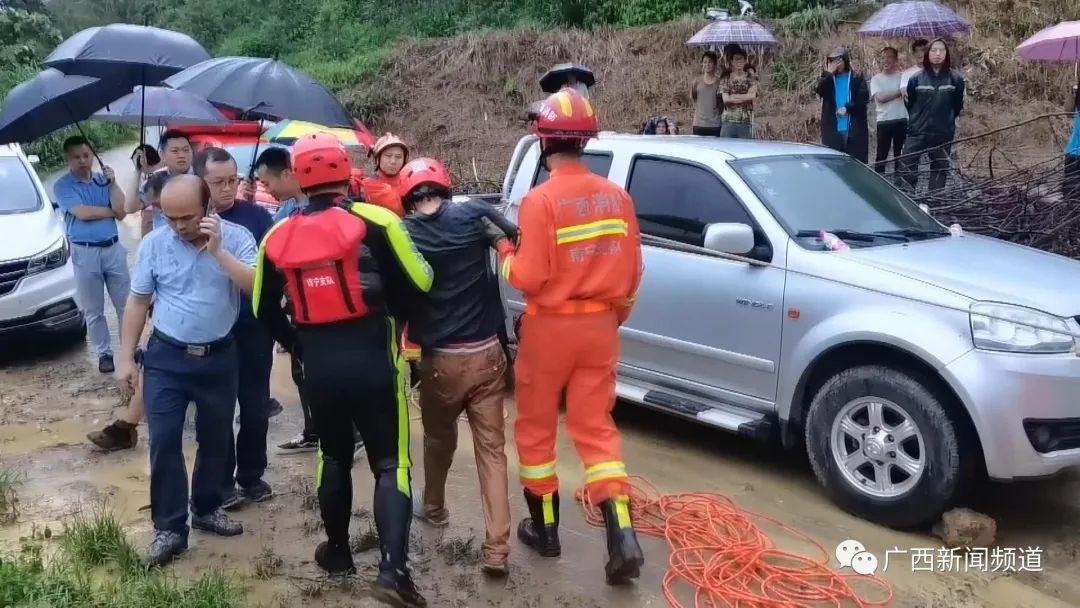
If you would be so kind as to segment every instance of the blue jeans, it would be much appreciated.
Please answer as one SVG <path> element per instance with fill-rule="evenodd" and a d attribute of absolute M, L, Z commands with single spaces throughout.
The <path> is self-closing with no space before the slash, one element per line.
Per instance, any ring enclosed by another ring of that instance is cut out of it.
<path fill-rule="evenodd" d="M 104 314 L 105 292 L 106 288 L 117 314 L 118 322 L 122 321 L 124 308 L 129 291 L 129 276 L 126 249 L 118 243 L 107 247 L 93 247 L 71 244 L 71 256 L 76 282 L 76 298 L 78 306 L 84 313 L 90 340 L 98 356 L 112 355 L 110 333 Z"/>
<path fill-rule="evenodd" d="M 270 378 L 273 362 L 273 339 L 261 323 L 252 318 L 245 318 L 241 312 L 241 318 L 234 327 L 233 333 L 236 339 L 238 363 L 238 400 L 240 416 L 240 426 L 236 436 L 234 446 L 231 432 L 226 468 L 225 491 L 232 491 L 237 483 L 242 487 L 249 487 L 261 479 L 267 466 L 267 441 L 270 388 Z"/>
<path fill-rule="evenodd" d="M 188 504 L 188 479 L 182 446 L 183 427 L 188 403 L 196 403 L 196 432 L 197 450 L 191 484 L 191 508 L 195 515 L 205 515 L 220 507 L 223 498 L 221 490 L 225 482 L 232 430 L 232 414 L 237 397 L 237 356 L 235 342 L 204 357 L 189 355 L 181 348 L 168 344 L 152 336 L 145 351 L 143 387 L 150 448 L 151 474 L 151 513 L 155 529 L 187 534 Z"/>

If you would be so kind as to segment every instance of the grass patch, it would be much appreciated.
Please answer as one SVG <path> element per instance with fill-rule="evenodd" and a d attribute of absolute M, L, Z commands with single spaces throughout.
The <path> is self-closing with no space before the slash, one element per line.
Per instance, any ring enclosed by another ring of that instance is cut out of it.
<path fill-rule="evenodd" d="M 13 471 L 8 469 L 0 468 L 0 526 L 12 524 L 18 519 L 18 500 L 17 487 L 21 481 L 17 474 Z"/>
<path fill-rule="evenodd" d="M 113 514 L 102 506 L 88 516 L 79 516 L 66 523 L 63 538 L 48 553 L 38 541 L 25 543 L 22 552 L 12 556 L 0 556 L 0 606 L 11 608 L 237 608 L 241 605 L 241 594 L 227 576 L 217 571 L 206 572 L 194 582 L 181 581 L 161 570 L 145 571 L 130 540 Z"/>

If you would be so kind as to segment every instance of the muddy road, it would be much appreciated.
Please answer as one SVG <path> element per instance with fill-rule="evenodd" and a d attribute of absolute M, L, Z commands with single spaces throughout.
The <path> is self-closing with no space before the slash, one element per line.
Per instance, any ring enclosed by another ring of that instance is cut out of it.
<path fill-rule="evenodd" d="M 150 538 L 146 425 L 140 426 L 138 448 L 108 455 L 89 448 L 84 436 L 116 416 L 121 397 L 111 378 L 96 372 L 96 362 L 87 345 L 63 346 L 23 343 L 3 346 L 0 358 L 0 465 L 22 475 L 18 522 L 0 529 L 0 551 L 16 550 L 19 539 L 46 528 L 62 532 L 65 517 L 106 504 L 117 513 L 141 548 Z M 476 474 L 467 424 L 461 421 L 459 447 L 447 489 L 452 525 L 444 531 L 414 524 L 412 557 L 417 582 L 433 606 L 666 606 L 660 587 L 669 553 L 663 540 L 642 538 L 647 561 L 641 580 L 635 587 L 614 589 L 603 584 L 605 546 L 601 530 L 588 526 L 570 496 L 583 474 L 565 433 L 559 434 L 559 470 L 564 496 L 562 518 L 563 557 L 557 560 L 535 559 L 513 538 L 509 579 L 488 581 L 479 572 L 479 546 L 483 536 Z M 632 473 L 646 477 L 664 493 L 715 492 L 732 498 L 741 508 L 771 516 L 809 535 L 830 553 L 843 540 L 855 538 L 882 561 L 887 550 L 942 547 L 929 531 L 901 533 L 849 516 L 831 504 L 821 492 L 803 455 L 784 452 L 778 445 L 758 443 L 621 403 L 615 416 L 624 434 L 624 457 Z M 343 582 L 326 582 L 313 562 L 313 549 L 322 536 L 313 490 L 315 454 L 283 456 L 271 449 L 268 479 L 277 494 L 272 501 L 244 509 L 236 514 L 246 528 L 241 538 L 225 539 L 192 532 L 190 551 L 168 569 L 184 578 L 214 566 L 229 572 L 245 592 L 248 606 L 270 608 L 300 606 L 375 606 L 365 590 L 379 559 L 372 546 L 371 479 L 363 457 L 357 462 L 353 529 L 359 576 Z M 996 519 L 999 547 L 1041 548 L 1041 572 L 913 571 L 907 557 L 894 557 L 883 577 L 894 586 L 896 606 L 993 607 L 1080 606 L 1080 476 L 1071 474 L 1051 480 L 1020 484 L 983 486 L 970 506 Z M 277 355 L 271 388 L 286 410 L 270 422 L 271 447 L 293 435 L 302 425 L 297 394 L 289 376 L 287 355 Z M 414 488 L 421 488 L 422 466 L 419 413 L 412 404 Z M 805 544 L 779 534 L 773 537 L 779 548 L 812 552 Z M 513 402 L 506 399 L 509 461 L 516 462 L 512 439 Z M 511 471 L 511 502 L 516 519 L 526 514 Z M 138 225 L 132 217 L 124 224 L 125 241 L 133 248 Z M 185 429 L 190 468 L 194 452 L 193 426 Z M 127 161 L 122 151 L 109 156 Z"/>

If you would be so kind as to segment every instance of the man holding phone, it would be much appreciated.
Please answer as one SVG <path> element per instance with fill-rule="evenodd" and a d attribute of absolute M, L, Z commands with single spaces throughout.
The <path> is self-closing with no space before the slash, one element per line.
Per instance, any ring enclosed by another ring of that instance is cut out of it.
<path fill-rule="evenodd" d="M 156 533 L 145 562 L 150 566 L 163 565 L 188 548 L 189 489 L 181 443 L 187 403 L 195 401 L 197 450 L 192 478 L 191 526 L 224 537 L 243 533 L 241 524 L 230 519 L 221 508 L 238 382 L 237 350 L 232 331 L 240 308 L 241 292 L 250 293 L 254 285 L 255 240 L 246 229 L 209 213 L 210 189 L 200 177 L 182 175 L 170 179 L 161 194 L 161 208 L 170 229 L 152 231 L 140 244 L 124 319 L 117 378 L 122 387 L 134 389 L 137 372 L 134 353 L 145 326 L 151 298 L 154 302 L 153 330 L 143 358 L 143 390 L 150 441 L 151 477 L 151 513 Z"/>
<path fill-rule="evenodd" d="M 840 46 L 827 56 L 823 72 L 815 88 L 815 92 L 822 100 L 821 121 L 821 138 L 822 144 L 839 151 L 847 153 L 864 163 L 868 162 L 869 142 L 867 111 L 869 103 L 869 89 L 865 75 L 853 71 L 849 51 Z"/>

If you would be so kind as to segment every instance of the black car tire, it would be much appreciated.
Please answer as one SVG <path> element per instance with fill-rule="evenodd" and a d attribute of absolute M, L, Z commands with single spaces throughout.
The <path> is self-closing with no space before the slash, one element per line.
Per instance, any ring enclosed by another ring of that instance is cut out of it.
<path fill-rule="evenodd" d="M 808 412 L 805 428 L 805 437 L 808 455 L 816 477 L 837 504 L 847 511 L 865 519 L 896 528 L 910 528 L 933 522 L 952 505 L 965 481 L 966 462 L 962 462 L 961 433 L 944 405 L 946 398 L 912 373 L 880 365 L 867 365 L 844 370 L 826 381 L 814 397 Z M 894 497 L 874 496 L 861 490 L 842 473 L 831 448 L 833 422 L 846 405 L 862 397 L 876 397 L 890 401 L 903 409 L 920 431 L 925 449 L 923 471 L 918 481 L 904 493 Z"/>

